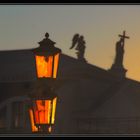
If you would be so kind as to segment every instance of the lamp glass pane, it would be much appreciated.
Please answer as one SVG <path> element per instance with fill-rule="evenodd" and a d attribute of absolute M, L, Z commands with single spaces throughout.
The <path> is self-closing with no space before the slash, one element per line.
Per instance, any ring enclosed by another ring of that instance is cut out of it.
<path fill-rule="evenodd" d="M 56 107 L 57 97 L 53 99 L 52 108 L 52 115 L 51 124 L 54 124 L 55 118 Z"/>
<path fill-rule="evenodd" d="M 38 78 L 47 77 L 45 78 L 50 77 L 52 76 L 52 70 L 53 56 L 47 56 L 49 57 L 43 56 L 38 56 L 36 55 L 35 57 L 36 61 L 37 75 Z"/>
<path fill-rule="evenodd" d="M 59 56 L 59 53 L 55 55 L 54 58 L 54 67 L 53 78 L 56 78 L 58 69 Z"/>
<path fill-rule="evenodd" d="M 50 124 L 50 120 L 51 110 L 51 100 L 36 100 L 36 107 L 34 108 L 35 122 L 37 124 Z"/>
<path fill-rule="evenodd" d="M 31 128 L 32 132 L 37 132 L 38 130 L 38 129 L 35 125 L 34 120 L 33 113 L 32 109 L 29 109 L 29 114 L 30 118 Z"/>

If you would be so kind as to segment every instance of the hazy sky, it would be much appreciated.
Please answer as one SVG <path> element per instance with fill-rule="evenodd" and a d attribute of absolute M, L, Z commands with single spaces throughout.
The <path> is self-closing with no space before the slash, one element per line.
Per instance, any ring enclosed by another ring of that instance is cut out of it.
<path fill-rule="evenodd" d="M 125 46 L 124 63 L 125 68 L 128 69 L 127 77 L 140 81 L 140 5 L 0 5 L 0 50 L 6 50 L 31 48 L 38 47 L 37 42 L 41 41 L 44 37 L 45 32 L 49 32 L 51 39 L 57 43 L 56 46 L 62 49 L 63 53 L 67 54 L 76 58 L 75 50 L 69 50 L 71 43 L 72 38 L 75 33 L 79 33 L 85 37 L 86 45 L 86 52 L 85 57 L 89 63 L 100 67 L 105 69 L 109 69 L 114 61 L 115 53 L 115 42 L 119 40 L 118 34 L 122 34 L 123 30 L 126 30 L 126 34 L 131 38 L 126 40 Z"/>

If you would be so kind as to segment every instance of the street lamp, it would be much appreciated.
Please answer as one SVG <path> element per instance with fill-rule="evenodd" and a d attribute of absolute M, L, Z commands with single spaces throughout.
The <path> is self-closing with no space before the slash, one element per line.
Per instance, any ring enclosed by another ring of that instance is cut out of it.
<path fill-rule="evenodd" d="M 56 43 L 54 42 L 48 38 L 50 34 L 46 33 L 45 36 L 46 38 L 39 42 L 40 46 L 39 47 L 32 50 L 34 54 L 35 59 L 35 63 L 37 76 L 37 80 L 36 85 L 31 95 L 30 93 L 31 101 L 29 111 L 30 118 L 31 124 L 32 132 L 36 132 L 51 133 L 52 125 L 54 124 L 56 108 L 57 96 L 54 92 L 53 89 L 52 85 L 50 85 L 50 81 L 51 83 L 53 79 L 56 79 L 58 67 L 59 57 L 59 53 L 60 55 L 61 51 L 58 47 L 57 49 L 54 45 Z"/>
<path fill-rule="evenodd" d="M 36 65 L 37 77 L 40 78 L 44 78 L 42 77 L 49 78 L 56 78 L 57 74 L 58 65 L 59 59 L 59 55 L 61 52 L 62 51 L 58 48 L 54 47 L 55 42 L 54 42 L 48 38 L 49 36 L 49 35 L 47 32 L 45 35 L 46 38 L 39 42 L 40 46 L 37 48 L 33 49 L 33 51 L 35 59 Z"/>
<path fill-rule="evenodd" d="M 57 96 L 53 91 L 52 89 L 48 87 L 45 83 L 45 79 L 39 79 L 36 84 L 37 85 L 33 92 L 31 99 L 29 111 L 31 123 L 32 131 L 33 132 L 51 133 L 52 125 L 53 125 L 55 120 L 56 104 L 57 100 Z"/>

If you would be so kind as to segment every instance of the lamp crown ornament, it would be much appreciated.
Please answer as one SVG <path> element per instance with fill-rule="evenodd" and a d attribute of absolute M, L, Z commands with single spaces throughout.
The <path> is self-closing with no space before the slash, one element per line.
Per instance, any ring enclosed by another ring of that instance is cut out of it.
<path fill-rule="evenodd" d="M 33 50 L 34 53 L 38 55 L 42 55 L 42 54 L 44 51 L 46 55 L 50 55 L 60 53 L 61 51 L 62 50 L 56 47 L 55 46 L 56 42 L 55 42 L 50 39 L 49 38 L 49 33 L 47 33 L 46 32 L 45 37 L 42 41 L 38 42 L 39 45 L 40 46 L 34 49 Z"/>

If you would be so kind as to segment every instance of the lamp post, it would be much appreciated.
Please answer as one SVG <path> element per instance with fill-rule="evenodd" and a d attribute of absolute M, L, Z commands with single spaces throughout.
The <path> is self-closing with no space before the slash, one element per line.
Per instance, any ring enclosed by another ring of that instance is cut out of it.
<path fill-rule="evenodd" d="M 51 133 L 52 128 L 52 124 L 53 126 L 55 120 L 56 104 L 57 100 L 57 96 L 54 91 L 52 85 L 52 80 L 53 82 L 55 78 L 56 79 L 58 67 L 59 57 L 59 53 L 60 55 L 61 51 L 58 47 L 57 49 L 54 45 L 56 43 L 54 42 L 48 38 L 50 34 L 46 33 L 45 36 L 46 38 L 39 42 L 40 46 L 39 47 L 32 50 L 34 54 L 35 60 L 36 71 L 37 81 L 35 85 L 35 87 L 33 91 L 30 95 L 31 99 L 29 110 L 30 119 L 31 123 L 32 132 L 38 132 L 47 133 Z M 51 86 L 50 84 L 51 82 Z"/>

